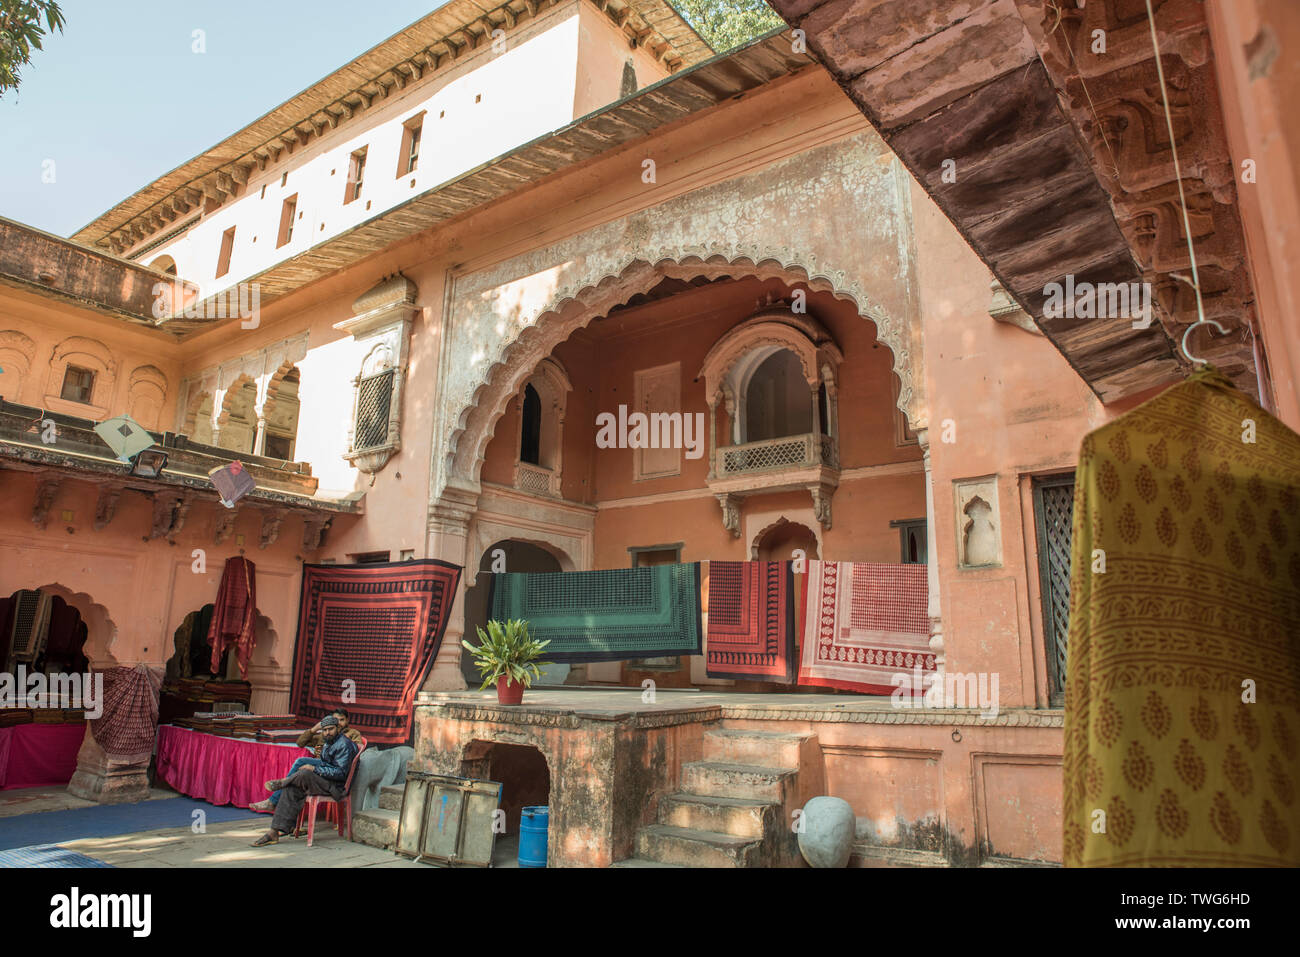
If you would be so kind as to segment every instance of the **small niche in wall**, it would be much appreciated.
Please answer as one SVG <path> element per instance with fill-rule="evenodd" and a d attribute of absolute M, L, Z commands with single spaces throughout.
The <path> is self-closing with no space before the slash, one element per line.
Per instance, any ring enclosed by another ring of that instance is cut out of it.
<path fill-rule="evenodd" d="M 955 482 L 955 501 L 957 512 L 957 546 L 959 567 L 970 568 L 997 566 L 1002 564 L 1000 525 L 998 514 L 996 477 Z"/>

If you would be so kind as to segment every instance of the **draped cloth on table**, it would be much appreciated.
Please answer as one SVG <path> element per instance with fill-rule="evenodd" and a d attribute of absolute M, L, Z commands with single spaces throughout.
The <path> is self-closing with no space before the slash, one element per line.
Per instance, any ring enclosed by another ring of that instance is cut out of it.
<path fill-rule="evenodd" d="M 147 761 L 154 751 L 162 676 L 156 669 L 140 664 L 133 668 L 119 667 L 100 672 L 103 676 L 102 717 L 90 721 L 92 736 L 108 756 L 132 763 Z"/>
<path fill-rule="evenodd" d="M 505 573 L 492 576 L 491 617 L 496 620 L 527 619 L 531 637 L 550 641 L 541 660 L 560 662 L 611 661 L 702 653 L 702 638 L 699 564 L 691 563 L 589 571 L 549 573 Z M 474 645 L 478 636 L 467 636 Z"/>
<path fill-rule="evenodd" d="M 935 671 L 935 657 L 929 648 L 928 582 L 926 565 L 817 561 L 809 561 L 806 585 L 806 609 L 798 683 L 881 695 L 892 694 L 899 686 L 894 677 L 904 673 L 913 687 L 915 667 L 926 673 Z"/>
<path fill-rule="evenodd" d="M 792 565 L 788 561 L 710 561 L 709 566 L 709 605 L 706 650 L 706 666 L 708 677 L 790 683 L 794 676 L 795 627 Z"/>
<path fill-rule="evenodd" d="M 235 649 L 241 677 L 247 678 L 247 669 L 256 639 L 255 629 L 256 609 L 255 564 L 241 556 L 228 558 L 224 569 L 208 632 L 208 642 L 211 647 L 211 672 L 217 675 L 222 654 L 233 645 Z"/>
<path fill-rule="evenodd" d="M 1085 437 L 1080 452 L 1075 488 L 1064 738 L 1064 862 L 1071 866 L 1251 866 L 1300 864 L 1300 800 L 1296 770 L 1300 739 L 1300 439 L 1209 367 Z M 1253 703 L 1245 703 L 1247 682 L 1254 682 Z"/>
<path fill-rule="evenodd" d="M 292 690 L 293 710 L 300 718 L 316 720 L 341 704 L 350 711 L 350 722 L 373 744 L 404 744 L 409 736 L 414 699 L 440 646 L 463 569 L 436 559 L 352 566 L 304 565 Z"/>

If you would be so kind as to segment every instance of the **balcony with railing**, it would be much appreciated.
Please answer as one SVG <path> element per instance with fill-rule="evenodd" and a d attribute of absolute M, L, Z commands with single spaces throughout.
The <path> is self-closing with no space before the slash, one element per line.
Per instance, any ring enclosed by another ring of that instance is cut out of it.
<path fill-rule="evenodd" d="M 551 469 L 525 462 L 519 462 L 516 467 L 514 485 L 516 489 L 533 494 L 556 498 L 560 498 L 560 478 L 559 473 Z"/>
<path fill-rule="evenodd" d="M 809 433 L 808 434 L 767 439 L 719 448 L 715 451 L 715 476 L 720 479 L 776 470 L 823 468 L 839 469 L 838 454 L 834 439 L 829 435 Z"/>

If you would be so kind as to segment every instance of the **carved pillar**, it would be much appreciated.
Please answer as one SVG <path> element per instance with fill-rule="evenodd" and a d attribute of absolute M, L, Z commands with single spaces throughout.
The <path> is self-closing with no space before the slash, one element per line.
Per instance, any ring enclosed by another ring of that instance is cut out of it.
<path fill-rule="evenodd" d="M 467 567 L 475 557 L 468 554 L 470 522 L 475 512 L 479 492 L 449 484 L 439 500 L 430 506 L 427 527 L 428 557 Z M 461 690 L 467 687 L 460 669 L 464 623 L 465 577 L 462 573 L 441 646 L 422 690 Z"/>
<path fill-rule="evenodd" d="M 809 382 L 811 392 L 812 412 L 812 432 L 815 437 L 821 434 L 820 388 L 820 383 L 815 380 Z M 818 447 L 816 451 L 818 457 L 816 461 L 820 461 L 820 442 L 818 442 Z"/>
<path fill-rule="evenodd" d="M 941 675 L 945 670 L 946 660 L 942 628 L 938 561 L 939 553 L 937 542 L 934 485 L 932 470 L 930 445 L 927 428 L 917 431 L 918 442 L 923 454 L 925 481 L 927 537 L 928 614 L 930 626 L 930 650 L 935 655 L 936 672 Z M 942 691 L 942 681 L 935 685 Z M 927 705 L 932 700 L 927 696 Z"/>
<path fill-rule="evenodd" d="M 709 413 L 709 468 L 707 478 L 712 479 L 716 477 L 717 444 L 716 427 L 716 410 L 718 398 L 716 394 L 709 397 L 708 403 Z"/>

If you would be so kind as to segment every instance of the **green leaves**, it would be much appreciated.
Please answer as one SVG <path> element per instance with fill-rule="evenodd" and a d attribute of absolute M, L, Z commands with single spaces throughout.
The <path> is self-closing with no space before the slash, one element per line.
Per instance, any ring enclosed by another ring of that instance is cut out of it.
<path fill-rule="evenodd" d="M 726 52 L 775 28 L 784 26 L 784 21 L 762 0 L 670 0 L 672 6 L 677 10 L 716 53 Z"/>
<path fill-rule="evenodd" d="M 55 0 L 0 0 L 0 97 L 9 90 L 17 88 L 21 80 L 19 70 L 30 62 L 32 50 L 42 50 L 42 38 L 48 33 L 63 32 L 64 16 Z"/>
<path fill-rule="evenodd" d="M 531 686 L 532 681 L 540 676 L 540 667 L 550 663 L 537 661 L 550 640 L 538 642 L 529 635 L 528 622 L 521 620 L 509 620 L 504 625 L 498 620 L 488 621 L 487 632 L 481 626 L 476 629 L 481 642 L 476 647 L 463 639 L 462 644 L 471 654 L 484 679 L 480 691 L 496 684 L 503 677 L 526 688 Z"/>

